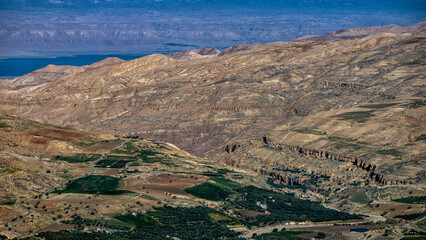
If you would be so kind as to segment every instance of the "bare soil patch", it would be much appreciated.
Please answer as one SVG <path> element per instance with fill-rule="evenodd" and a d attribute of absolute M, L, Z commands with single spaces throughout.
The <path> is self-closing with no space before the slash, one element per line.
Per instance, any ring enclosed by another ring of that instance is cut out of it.
<path fill-rule="evenodd" d="M 35 131 L 31 133 L 35 137 L 32 139 L 47 139 L 48 141 L 52 140 L 69 141 L 88 135 L 88 133 L 80 132 L 75 130 L 59 129 L 43 128 Z"/>
<path fill-rule="evenodd" d="M 3 222 L 14 218 L 19 216 L 19 213 L 14 210 L 12 206 L 0 206 L 0 222 Z"/>
<path fill-rule="evenodd" d="M 317 236 L 318 232 L 324 232 L 327 236 L 328 237 L 332 237 L 336 235 L 338 233 L 344 232 L 348 232 L 352 229 L 361 228 L 366 228 L 370 225 L 357 225 L 337 226 L 331 225 L 329 226 L 319 226 L 299 227 L 289 227 L 288 230 L 293 231 L 313 231 L 313 233 L 298 235 L 298 237 L 306 238 L 309 239 L 314 238 Z M 343 236 L 336 236 L 337 238 L 335 239 L 347 239 Z"/>
<path fill-rule="evenodd" d="M 158 176 L 147 177 L 146 180 L 154 185 L 164 185 L 175 188 L 179 188 L 181 189 L 195 185 L 203 182 L 208 178 L 204 176 L 193 176 L 192 179 L 190 175 L 182 175 L 166 174 L 162 174 Z"/>
<path fill-rule="evenodd" d="M 51 231 L 56 232 L 62 230 L 73 230 L 73 225 L 64 224 L 58 223 L 53 223 L 53 224 L 42 230 L 45 231 Z"/>

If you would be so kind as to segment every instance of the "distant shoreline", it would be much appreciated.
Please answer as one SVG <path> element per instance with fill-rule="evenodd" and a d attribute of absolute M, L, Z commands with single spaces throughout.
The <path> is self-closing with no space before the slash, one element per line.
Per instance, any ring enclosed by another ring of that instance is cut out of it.
<path fill-rule="evenodd" d="M 93 63 L 97 62 L 109 57 L 116 57 L 125 60 L 129 60 L 138 58 L 157 53 L 166 54 L 173 53 L 177 51 L 160 51 L 152 50 L 154 51 L 149 51 L 137 53 L 123 53 L 101 54 L 97 53 L 91 54 L 83 54 L 80 52 L 76 52 L 75 54 L 52 56 L 48 56 L 38 57 L 34 56 L 24 57 L 20 57 L 0 58 L 0 79 L 9 79 L 18 77 L 29 73 L 36 70 L 44 67 L 50 64 L 57 65 L 65 65 L 80 66 L 89 65 Z"/>

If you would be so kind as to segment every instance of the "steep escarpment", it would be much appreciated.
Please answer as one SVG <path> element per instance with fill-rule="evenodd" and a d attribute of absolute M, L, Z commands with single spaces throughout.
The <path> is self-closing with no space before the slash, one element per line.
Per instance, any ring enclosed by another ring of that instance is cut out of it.
<path fill-rule="evenodd" d="M 254 46 L 236 50 L 222 56 L 201 58 L 190 60 L 178 60 L 159 54 L 91 69 L 67 75 L 24 94 L 8 91 L 1 96 L 1 111 L 63 126 L 80 128 L 101 132 L 154 139 L 170 142 L 190 152 L 256 170 L 270 172 L 268 168 L 297 168 L 301 171 L 323 175 L 342 183 L 357 181 L 367 184 L 383 184 L 420 183 L 424 165 L 424 140 L 417 140 L 424 133 L 424 98 L 425 30 L 409 34 L 381 34 L 358 39 L 330 42 L 291 42 Z M 281 145 L 274 146 L 253 144 L 264 136 Z M 330 182 L 329 188 L 338 188 Z M 322 134 L 311 134 L 317 130 Z"/>

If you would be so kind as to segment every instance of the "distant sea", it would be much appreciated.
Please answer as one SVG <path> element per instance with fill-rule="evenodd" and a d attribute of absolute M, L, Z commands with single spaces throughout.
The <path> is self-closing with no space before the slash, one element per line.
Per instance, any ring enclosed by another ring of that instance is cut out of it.
<path fill-rule="evenodd" d="M 123 54 L 93 55 L 76 55 L 68 56 L 50 57 L 40 58 L 36 57 L 16 58 L 0 58 L 0 78 L 3 79 L 8 78 L 12 78 L 24 75 L 33 71 L 44 67 L 50 64 L 59 65 L 69 65 L 78 66 L 89 65 L 96 62 L 100 61 L 108 57 L 117 57 L 124 60 L 129 60 L 138 58 L 149 55 L 155 52 L 143 52 L 145 53 L 131 54 Z M 159 52 L 165 54 L 171 53 L 173 52 Z"/>

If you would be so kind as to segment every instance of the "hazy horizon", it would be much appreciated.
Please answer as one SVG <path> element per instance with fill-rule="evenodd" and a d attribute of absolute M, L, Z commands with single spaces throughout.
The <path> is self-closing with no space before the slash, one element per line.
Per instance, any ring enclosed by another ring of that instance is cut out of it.
<path fill-rule="evenodd" d="M 94 1 L 70 0 L 7 1 L 0 0 L 0 57 L 15 57 L 56 55 L 94 51 L 108 54 L 112 52 L 126 52 L 165 51 L 170 52 L 205 47 L 224 48 L 245 43 L 261 43 L 290 40 L 307 35 L 319 35 L 343 29 L 393 24 L 402 25 L 410 25 L 426 20 L 425 7 L 420 0 L 396 1 L 313 0 L 299 1 L 246 1 L 168 0 L 120 1 L 116 0 Z"/>

